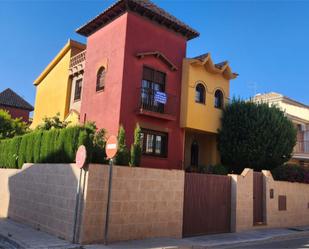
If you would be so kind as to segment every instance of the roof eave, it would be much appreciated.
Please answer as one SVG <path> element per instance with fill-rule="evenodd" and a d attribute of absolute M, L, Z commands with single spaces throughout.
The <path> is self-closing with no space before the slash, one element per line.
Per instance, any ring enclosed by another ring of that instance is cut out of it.
<path fill-rule="evenodd" d="M 231 80 L 236 78 L 240 75 L 237 73 L 233 73 L 232 70 L 227 61 L 222 62 L 221 64 L 224 64 L 221 66 L 217 66 L 221 63 L 215 64 L 214 64 L 212 59 L 210 53 L 206 53 L 204 58 L 200 59 L 196 58 L 189 58 L 187 59 L 189 63 L 190 64 L 195 65 L 202 66 L 208 71 L 211 73 L 218 74 L 220 74 L 225 78 L 229 80 Z"/>
<path fill-rule="evenodd" d="M 15 108 L 23 110 L 26 110 L 30 112 L 34 111 L 34 107 L 29 108 L 16 106 L 14 105 L 9 105 L 1 103 L 0 102 L 0 106 L 6 107 Z"/>
<path fill-rule="evenodd" d="M 173 30 L 176 32 L 181 34 L 189 40 L 193 39 L 199 36 L 199 32 L 198 32 L 186 25 L 182 25 L 171 20 L 159 14 L 154 11 L 147 9 L 142 6 L 137 6 L 136 2 L 127 0 L 126 1 L 120 0 L 100 14 L 86 23 L 86 24 L 77 29 L 76 28 L 76 32 L 81 35 L 88 37 L 104 26 L 111 22 L 123 14 L 132 11 L 138 13 L 138 9 L 143 10 L 148 13 L 152 12 L 152 15 L 156 15 L 156 22 L 163 25 L 162 23 L 171 23 L 171 27 L 169 29 Z M 130 7 L 130 4 L 135 4 L 136 6 L 134 8 Z"/>

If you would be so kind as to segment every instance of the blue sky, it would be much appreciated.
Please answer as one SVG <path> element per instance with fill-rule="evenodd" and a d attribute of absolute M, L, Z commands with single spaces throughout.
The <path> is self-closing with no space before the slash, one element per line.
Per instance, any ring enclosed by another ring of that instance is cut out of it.
<path fill-rule="evenodd" d="M 309 56 L 309 1 L 216 1 L 152 0 L 157 4 L 196 29 L 201 33 L 200 37 L 193 40 L 188 43 L 187 57 L 195 56 L 209 51 L 216 62 L 228 60 L 234 71 L 240 74 L 238 79 L 231 81 L 231 96 L 247 98 L 255 93 L 274 91 L 279 92 L 309 105 L 309 71 L 307 67 L 307 60 Z M 35 93 L 34 80 L 63 46 L 69 37 L 84 42 L 85 38 L 75 34 L 75 29 L 82 25 L 114 2 L 110 0 L 92 1 L 44 1 L 0 0 L 0 52 L 0 91 L 8 87 L 13 89 L 34 105 Z"/>

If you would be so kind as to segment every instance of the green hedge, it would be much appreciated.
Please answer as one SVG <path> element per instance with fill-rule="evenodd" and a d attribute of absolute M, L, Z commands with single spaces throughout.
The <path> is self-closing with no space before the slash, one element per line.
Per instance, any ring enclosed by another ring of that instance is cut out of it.
<path fill-rule="evenodd" d="M 75 161 L 75 155 L 78 148 L 82 144 L 86 146 L 88 155 L 88 160 L 90 163 L 92 153 L 93 145 L 92 141 L 93 131 L 88 128 L 80 126 L 74 126 L 63 129 L 55 129 L 48 131 L 35 131 L 28 134 L 10 139 L 0 140 L 0 168 L 21 168 L 24 163 L 71 163 Z"/>
<path fill-rule="evenodd" d="M 296 182 L 305 183 L 309 184 L 309 168 L 304 166 L 301 166 L 297 164 L 284 164 L 272 170 L 272 174 L 274 179 L 279 181 L 283 181 Z"/>

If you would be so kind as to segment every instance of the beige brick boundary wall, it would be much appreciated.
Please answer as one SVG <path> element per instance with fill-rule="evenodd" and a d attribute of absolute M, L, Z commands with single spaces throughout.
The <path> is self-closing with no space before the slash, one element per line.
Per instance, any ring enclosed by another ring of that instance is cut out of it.
<path fill-rule="evenodd" d="M 167 170 L 119 166 L 114 166 L 111 197 L 111 205 L 108 238 L 109 242 L 116 241 L 161 237 L 182 237 L 184 185 L 185 172 L 177 170 Z M 73 236 L 74 215 L 76 200 L 76 192 L 80 171 L 72 164 L 25 164 L 21 170 L 11 169 L 0 169 L 0 217 L 8 217 L 29 224 L 34 227 L 71 241 Z M 260 226 L 253 226 L 253 171 L 246 168 L 241 175 L 231 175 L 231 232 L 270 227 L 285 227 L 305 225 L 309 225 L 309 184 L 294 183 L 279 181 L 274 181 L 269 171 L 263 171 L 264 182 L 265 208 L 264 213 L 266 225 Z M 78 234 L 80 243 L 89 243 L 102 242 L 104 238 L 107 200 L 109 167 L 105 165 L 90 164 L 87 171 L 83 171 L 81 185 L 81 199 L 78 218 Z M 287 210 L 278 211 L 278 198 L 280 194 L 286 196 L 287 202 Z M 274 194 L 274 198 L 270 198 L 270 189 Z"/>
<path fill-rule="evenodd" d="M 263 175 L 264 203 L 264 217 L 265 225 L 253 226 L 253 169 L 245 169 L 241 175 L 230 175 L 232 179 L 232 196 L 231 203 L 232 201 L 231 218 L 231 231 L 234 232 L 263 228 L 284 228 L 294 226 L 298 226 L 309 225 L 309 184 L 296 183 L 283 181 L 275 181 L 272 176 L 270 171 L 262 171 Z M 279 211 L 279 206 L 278 201 L 279 195 L 286 196 L 287 209 Z M 273 198 L 270 198 L 270 190 L 274 191 Z"/>
<path fill-rule="evenodd" d="M 118 166 L 113 166 L 113 174 L 111 200 L 108 241 L 116 241 L 157 237 L 173 237 L 178 238 L 182 237 L 183 202 L 184 192 L 184 172 L 179 170 L 165 170 L 134 167 L 134 168 Z M 80 242 L 85 243 L 102 242 L 104 238 L 104 230 L 108 181 L 108 166 L 90 164 L 88 172 L 88 185 L 85 191 L 85 201 Z"/>
<path fill-rule="evenodd" d="M 279 227 L 298 226 L 309 225 L 309 184 L 287 182 L 283 181 L 275 181 L 269 171 L 263 171 L 266 190 L 266 219 L 267 227 Z M 278 196 L 281 195 L 286 196 L 286 210 L 278 211 Z M 270 190 L 272 189 L 274 194 L 274 198 L 270 199 Z"/>
<path fill-rule="evenodd" d="M 233 174 L 230 175 L 231 179 L 231 231 L 236 232 L 243 231 L 249 229 L 253 224 L 253 171 L 250 169 L 245 169 L 241 175 L 237 175 Z"/>
<path fill-rule="evenodd" d="M 10 200 L 9 180 L 10 178 L 11 177 L 19 173 L 22 170 L 14 169 L 0 169 L 0 213 L 0 218 L 4 218 L 8 217 L 9 204 Z"/>
<path fill-rule="evenodd" d="M 0 193 L 0 215 L 3 217 L 8 217 L 14 220 L 22 222 L 30 225 L 37 229 L 43 230 L 66 240 L 72 240 L 73 226 L 77 184 L 79 175 L 79 170 L 72 164 L 25 164 L 21 170 L 7 169 L 0 169 L 0 180 L 1 184 Z"/>

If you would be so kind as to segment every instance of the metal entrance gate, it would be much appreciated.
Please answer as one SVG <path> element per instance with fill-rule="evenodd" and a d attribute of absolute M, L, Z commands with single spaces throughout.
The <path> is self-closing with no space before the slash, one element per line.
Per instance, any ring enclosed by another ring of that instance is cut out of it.
<path fill-rule="evenodd" d="M 264 204 L 263 195 L 263 176 L 262 172 L 254 172 L 253 177 L 253 223 L 256 224 L 261 224 L 264 222 L 263 215 L 263 208 Z"/>
<path fill-rule="evenodd" d="M 221 233 L 230 232 L 231 206 L 231 180 L 229 176 L 212 175 L 191 173 L 186 173 L 185 176 L 184 210 L 183 225 L 183 236 L 191 236 L 207 234 Z"/>

